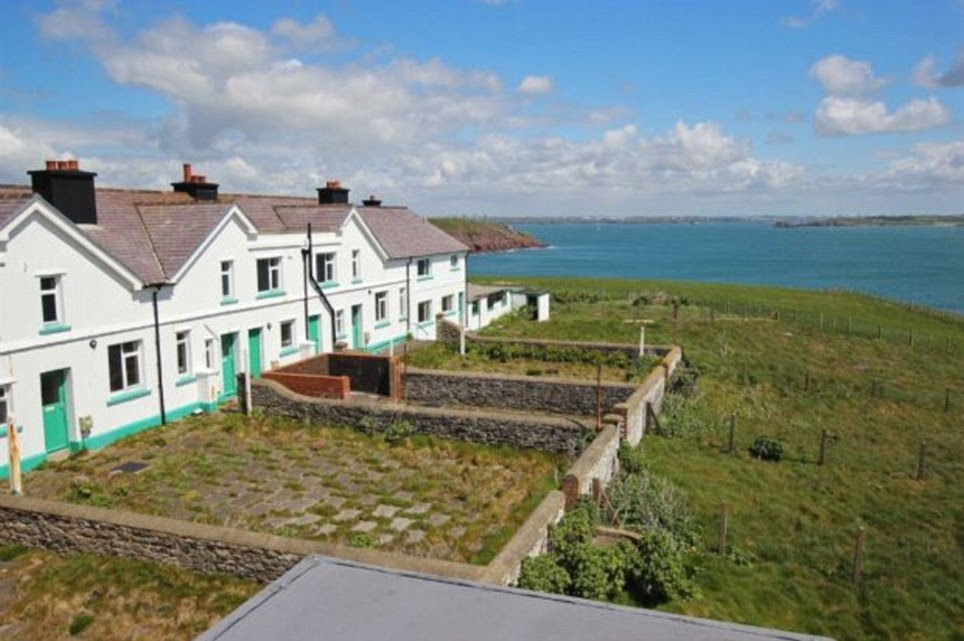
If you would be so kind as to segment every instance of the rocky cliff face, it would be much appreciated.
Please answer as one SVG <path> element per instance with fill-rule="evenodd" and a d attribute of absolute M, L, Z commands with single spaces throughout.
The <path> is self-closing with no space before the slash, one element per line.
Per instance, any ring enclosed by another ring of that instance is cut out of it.
<path fill-rule="evenodd" d="M 501 251 L 517 249 L 545 247 L 545 244 L 529 235 L 518 231 L 504 224 L 470 219 L 454 218 L 433 218 L 430 222 L 469 247 L 472 252 L 482 252 Z"/>

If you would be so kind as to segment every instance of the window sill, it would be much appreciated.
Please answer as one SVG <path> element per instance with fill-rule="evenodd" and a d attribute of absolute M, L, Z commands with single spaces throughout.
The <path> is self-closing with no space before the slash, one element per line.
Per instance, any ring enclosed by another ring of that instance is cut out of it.
<path fill-rule="evenodd" d="M 283 357 L 296 353 L 300 350 L 298 346 L 290 346 L 283 348 L 280 352 L 280 356 Z"/>
<path fill-rule="evenodd" d="M 354 285 L 363 283 L 363 279 L 361 278 L 355 278 L 351 280 L 351 284 L 353 284 Z"/>
<path fill-rule="evenodd" d="M 0 424 L 0 438 L 6 438 L 8 435 L 8 424 L 4 423 L 5 424 Z M 23 433 L 23 426 L 19 424 L 16 427 L 18 435 Z"/>
<path fill-rule="evenodd" d="M 380 329 L 391 326 L 391 321 L 389 320 L 385 320 L 383 321 L 377 322 L 374 326 L 375 329 Z"/>
<path fill-rule="evenodd" d="M 238 303 L 238 299 L 233 297 L 226 297 L 221 300 L 220 305 L 224 306 L 229 305 L 237 304 Z"/>
<path fill-rule="evenodd" d="M 181 386 L 196 382 L 197 376 L 193 374 L 184 374 L 175 380 L 175 386 Z"/>
<path fill-rule="evenodd" d="M 455 310 L 444 311 L 444 316 L 449 317 L 457 315 L 457 311 Z"/>
<path fill-rule="evenodd" d="M 324 282 L 320 282 L 319 285 L 321 289 L 332 289 L 338 287 L 339 283 L 335 282 L 328 281 Z"/>
<path fill-rule="evenodd" d="M 39 335 L 46 335 L 64 332 L 71 330 L 71 326 L 69 325 L 58 323 L 54 324 L 46 325 L 39 330 Z"/>
<path fill-rule="evenodd" d="M 270 298 L 281 297 L 285 295 L 284 290 L 268 290 L 270 291 L 259 292 L 256 296 L 257 299 L 265 299 Z"/>
<path fill-rule="evenodd" d="M 107 406 L 111 406 L 123 403 L 147 396 L 151 393 L 149 389 L 142 387 L 116 393 L 107 399 Z"/>
<path fill-rule="evenodd" d="M 348 338 L 346 333 L 339 333 L 336 335 L 336 339 L 341 340 Z"/>
<path fill-rule="evenodd" d="M 454 267 L 449 269 L 452 272 L 456 272 L 461 271 L 461 268 L 459 267 Z"/>
<path fill-rule="evenodd" d="M 419 276 L 416 278 L 417 282 L 432 280 L 433 276 L 429 274 L 430 275 L 425 275 Z"/>
<path fill-rule="evenodd" d="M 421 322 L 416 325 L 420 329 L 424 329 L 430 327 L 434 325 L 435 321 L 431 320 Z"/>

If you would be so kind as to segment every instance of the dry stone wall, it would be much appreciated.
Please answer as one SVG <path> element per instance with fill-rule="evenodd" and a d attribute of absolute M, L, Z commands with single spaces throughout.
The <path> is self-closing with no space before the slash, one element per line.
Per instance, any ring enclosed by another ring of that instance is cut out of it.
<path fill-rule="evenodd" d="M 548 412 L 574 416 L 595 417 L 597 410 L 597 389 L 595 384 L 554 378 L 509 376 L 500 374 L 471 373 L 425 370 L 408 368 L 404 375 L 406 400 L 430 405 L 443 406 L 494 407 L 522 411 Z M 628 399 L 637 387 L 631 384 L 603 383 L 600 387 L 600 400 L 603 411 L 608 412 L 611 407 Z"/>
<path fill-rule="evenodd" d="M 543 416 L 533 416 L 475 410 L 464 410 L 422 407 L 385 402 L 363 402 L 335 401 L 301 396 L 272 381 L 256 380 L 251 383 L 253 406 L 273 415 L 283 416 L 317 424 L 355 426 L 363 421 L 375 431 L 382 432 L 392 425 L 405 421 L 411 423 L 415 433 L 432 435 L 475 443 L 499 445 L 566 453 L 574 455 L 581 451 L 593 431 L 588 424 L 574 420 Z"/>

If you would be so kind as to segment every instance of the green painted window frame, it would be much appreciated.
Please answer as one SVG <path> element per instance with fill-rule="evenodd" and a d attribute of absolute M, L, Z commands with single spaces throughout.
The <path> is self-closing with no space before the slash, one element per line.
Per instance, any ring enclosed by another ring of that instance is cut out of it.
<path fill-rule="evenodd" d="M 354 278 L 351 280 L 351 284 L 356 285 L 356 284 L 360 284 L 364 282 L 362 278 L 358 277 L 359 278 Z"/>
<path fill-rule="evenodd" d="M 390 320 L 386 320 L 376 323 L 374 326 L 375 329 L 381 329 L 387 327 L 388 327 L 392 324 Z"/>
<path fill-rule="evenodd" d="M 432 280 L 434 279 L 434 276 L 430 274 L 427 275 L 419 276 L 416 279 L 417 282 Z"/>
<path fill-rule="evenodd" d="M 280 356 L 283 357 L 291 355 L 297 353 L 300 349 L 298 345 L 293 345 L 288 347 L 283 348 L 280 352 Z"/>
<path fill-rule="evenodd" d="M 108 398 L 107 402 L 107 406 L 112 406 L 131 401 L 147 396 L 151 394 L 151 389 L 141 386 L 136 388 L 115 393 Z"/>
<path fill-rule="evenodd" d="M 281 297 L 285 295 L 285 290 L 269 290 L 268 291 L 260 292 L 256 294 L 256 299 L 265 299 L 272 298 Z"/>
<path fill-rule="evenodd" d="M 233 297 L 227 297 L 222 299 L 220 302 L 220 305 L 224 306 L 236 304 L 238 303 L 238 299 Z"/>
<path fill-rule="evenodd" d="M 332 289 L 340 286 L 338 282 L 330 281 L 332 282 L 320 282 L 319 285 L 321 289 Z"/>
<path fill-rule="evenodd" d="M 175 384 L 177 386 L 183 386 L 197 381 L 197 375 L 192 373 L 193 374 L 186 374 L 182 375 L 176 379 Z"/>
<path fill-rule="evenodd" d="M 65 332 L 71 330 L 71 326 L 69 324 L 59 323 L 50 323 L 52 324 L 46 325 L 39 330 L 39 335 L 47 335 Z"/>

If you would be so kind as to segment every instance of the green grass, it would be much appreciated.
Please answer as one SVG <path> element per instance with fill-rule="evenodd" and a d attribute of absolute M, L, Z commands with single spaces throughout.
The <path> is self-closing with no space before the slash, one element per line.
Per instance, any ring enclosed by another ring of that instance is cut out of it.
<path fill-rule="evenodd" d="M 510 317 L 487 331 L 495 335 L 636 342 L 644 322 L 649 343 L 669 343 L 675 337 L 700 377 L 695 392 L 663 419 L 676 438 L 647 435 L 642 443 L 651 469 L 674 482 L 686 493 L 703 530 L 704 547 L 699 598 L 663 606 L 671 611 L 833 636 L 842 640 L 885 639 L 889 640 L 964 639 L 964 558 L 962 552 L 964 453 L 964 318 L 850 293 L 688 283 L 542 279 L 516 279 L 520 283 L 554 290 L 552 321 L 541 324 Z M 721 501 L 730 502 L 730 542 L 756 557 L 752 567 L 741 566 L 710 553 L 716 542 Z M 786 457 L 779 464 L 751 459 L 746 449 L 758 435 L 771 435 L 783 443 Z M 857 529 L 866 527 L 865 570 L 859 587 L 851 584 L 852 558 Z M 633 305 L 640 295 L 682 301 L 675 324 L 672 305 Z M 926 478 L 920 482 L 914 478 L 921 441 L 928 443 Z M 832 433 L 825 466 L 816 465 L 821 431 Z M 736 453 L 725 454 L 729 416 L 736 416 Z M 951 411 L 944 412 L 945 389 L 951 389 Z"/>

